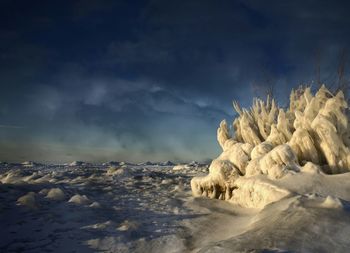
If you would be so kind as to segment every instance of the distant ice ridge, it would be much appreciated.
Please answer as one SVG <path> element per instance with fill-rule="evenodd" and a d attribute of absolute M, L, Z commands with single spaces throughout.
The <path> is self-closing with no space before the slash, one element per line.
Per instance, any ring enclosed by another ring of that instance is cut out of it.
<path fill-rule="evenodd" d="M 194 177 L 191 182 L 193 196 L 202 196 L 230 201 L 245 207 L 262 208 L 268 204 L 279 200 L 287 196 L 302 193 L 297 189 L 292 190 L 286 186 L 292 183 L 280 184 L 281 180 L 293 182 L 296 175 L 313 173 L 325 178 L 329 174 L 336 174 L 350 172 L 350 128 L 347 102 L 342 91 L 334 95 L 323 85 L 313 96 L 310 88 L 300 88 L 291 92 L 289 108 L 280 108 L 273 99 L 268 97 L 266 101 L 259 99 L 254 99 L 252 107 L 248 109 L 243 109 L 234 101 L 233 106 L 238 116 L 233 122 L 232 126 L 234 133 L 232 137 L 227 121 L 223 120 L 217 131 L 217 139 L 223 151 L 219 157 L 213 160 L 209 168 L 209 174 L 202 177 Z M 300 185 L 299 189 L 303 189 L 302 182 L 294 181 L 295 185 Z M 327 194 L 324 189 L 323 193 Z"/>

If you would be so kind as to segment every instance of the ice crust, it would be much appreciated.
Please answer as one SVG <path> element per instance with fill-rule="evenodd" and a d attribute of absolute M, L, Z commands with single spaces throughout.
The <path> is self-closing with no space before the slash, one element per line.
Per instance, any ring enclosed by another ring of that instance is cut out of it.
<path fill-rule="evenodd" d="M 243 109 L 234 101 L 233 106 L 238 115 L 233 122 L 232 127 L 234 134 L 230 135 L 230 128 L 225 120 L 221 122 L 217 132 L 217 139 L 223 151 L 221 155 L 212 162 L 209 168 L 209 174 L 201 177 L 194 177 L 191 182 L 192 191 L 194 196 L 199 196 L 227 200 L 245 207 L 262 208 L 268 204 L 277 201 L 290 194 L 289 190 L 281 185 L 277 187 L 276 182 L 287 175 L 293 175 L 300 172 L 336 174 L 350 171 L 350 160 L 349 143 L 350 129 L 348 113 L 348 105 L 341 90 L 334 96 L 324 85 L 313 95 L 310 88 L 300 88 L 291 92 L 289 108 L 279 108 L 275 101 L 268 97 L 266 101 L 259 99 L 254 99 L 251 109 Z M 260 179 L 256 178 L 260 175 Z"/>

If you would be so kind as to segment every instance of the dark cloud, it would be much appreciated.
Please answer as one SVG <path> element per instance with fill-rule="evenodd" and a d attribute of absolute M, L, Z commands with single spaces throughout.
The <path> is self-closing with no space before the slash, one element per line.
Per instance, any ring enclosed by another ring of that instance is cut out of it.
<path fill-rule="evenodd" d="M 315 66 L 320 64 L 320 80 L 336 86 L 338 55 L 350 42 L 348 30 L 350 19 L 347 14 L 349 3 L 342 1 L 323 2 L 315 1 L 175 1 L 88 1 L 41 2 L 37 1 L 2 1 L 0 5 L 0 85 L 0 159 L 11 160 L 40 160 L 49 161 L 88 160 L 178 160 L 207 159 L 219 152 L 215 139 L 216 128 L 222 118 L 231 121 L 234 114 L 231 107 L 231 100 L 239 100 L 242 105 L 249 106 L 253 95 L 262 96 L 270 85 L 274 85 L 275 95 L 283 105 L 288 98 L 289 89 L 303 83 L 311 83 L 316 79 Z"/>

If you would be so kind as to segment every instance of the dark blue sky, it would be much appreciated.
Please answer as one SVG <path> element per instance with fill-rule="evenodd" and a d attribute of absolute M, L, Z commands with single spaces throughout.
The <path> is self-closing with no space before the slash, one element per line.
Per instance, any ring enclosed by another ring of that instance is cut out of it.
<path fill-rule="evenodd" d="M 281 105 L 286 104 L 290 88 L 303 83 L 311 84 L 316 78 L 315 69 L 319 62 L 321 67 L 321 80 L 332 85 L 336 79 L 336 70 L 340 52 L 348 47 L 350 40 L 350 4 L 346 1 L 261 1 L 257 0 L 237 1 L 162 1 L 106 1 L 96 0 L 74 1 L 30 1 L 2 0 L 0 4 L 0 160 L 13 161 L 33 160 L 49 162 L 80 160 L 96 161 L 117 160 L 139 161 L 152 160 L 173 160 L 178 161 L 203 160 L 215 157 L 220 152 L 216 140 L 216 129 L 221 119 L 233 120 L 232 100 L 237 100 L 245 106 L 249 106 L 253 95 L 262 96 L 269 85 L 274 84 L 275 94 Z"/>

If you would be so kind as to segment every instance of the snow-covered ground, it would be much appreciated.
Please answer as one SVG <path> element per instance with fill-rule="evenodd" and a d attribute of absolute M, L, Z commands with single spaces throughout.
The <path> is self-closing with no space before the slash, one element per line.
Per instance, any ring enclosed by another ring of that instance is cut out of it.
<path fill-rule="evenodd" d="M 185 230 L 180 223 L 187 219 L 193 219 L 200 214 L 185 206 L 191 196 L 189 182 L 193 175 L 206 172 L 207 167 L 191 166 L 183 167 L 179 170 L 173 170 L 173 166 L 148 166 L 126 165 L 114 167 L 85 165 L 47 166 L 37 165 L 29 166 L 25 165 L 2 165 L 0 172 L 0 225 L 1 229 L 0 252 L 94 252 L 98 250 L 105 250 L 113 252 L 148 252 L 157 251 L 162 252 L 166 249 L 170 251 L 185 251 L 185 236 L 179 237 L 177 233 L 184 234 Z"/>
<path fill-rule="evenodd" d="M 190 188 L 190 181 L 193 177 L 207 174 L 207 166 L 187 165 L 178 166 L 126 165 L 113 167 L 92 165 L 70 166 L 46 166 L 34 164 L 33 166 L 15 165 L 2 165 L 0 172 L 0 225 L 1 229 L 0 252 L 170 252 L 346 252 L 350 247 L 350 204 L 350 173 L 331 175 L 320 173 L 301 172 L 277 182 L 287 187 L 291 192 L 299 190 L 300 194 L 292 194 L 261 209 L 243 208 L 226 201 L 201 197 L 193 199 Z M 302 184 L 304 189 L 297 189 Z"/>

